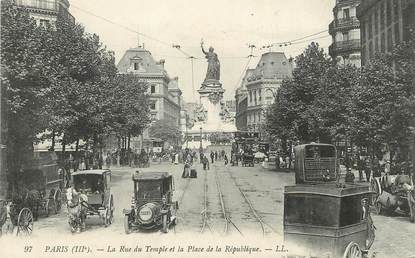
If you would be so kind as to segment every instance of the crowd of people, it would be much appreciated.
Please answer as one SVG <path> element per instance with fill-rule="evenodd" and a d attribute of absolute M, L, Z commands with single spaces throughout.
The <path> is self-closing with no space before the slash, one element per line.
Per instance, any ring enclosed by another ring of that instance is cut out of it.
<path fill-rule="evenodd" d="M 371 177 L 379 177 L 383 174 L 395 174 L 410 175 L 413 170 L 413 166 L 410 161 L 401 162 L 386 160 L 382 160 L 375 156 L 373 158 L 361 156 L 356 159 L 346 159 L 345 162 L 346 167 L 351 168 L 355 168 L 359 173 L 359 181 L 363 181 L 363 177 L 365 176 L 365 179 L 368 183 Z"/>

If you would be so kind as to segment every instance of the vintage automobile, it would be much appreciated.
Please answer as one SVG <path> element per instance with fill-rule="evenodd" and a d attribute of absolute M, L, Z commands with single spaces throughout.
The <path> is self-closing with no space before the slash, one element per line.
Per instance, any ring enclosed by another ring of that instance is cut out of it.
<path fill-rule="evenodd" d="M 129 234 L 134 229 L 151 229 L 162 228 L 162 232 L 167 233 L 170 226 L 175 225 L 176 221 L 176 212 L 178 208 L 178 203 L 172 200 L 174 188 L 173 177 L 167 172 L 142 172 L 136 171 L 132 177 L 134 188 L 134 193 L 132 199 L 131 209 L 123 209 L 125 234 Z"/>
<path fill-rule="evenodd" d="M 405 214 L 409 214 L 410 222 L 415 222 L 415 194 L 414 185 L 411 177 L 407 175 L 391 175 L 387 174 L 380 177 L 375 177 L 371 179 L 371 188 L 375 193 L 372 197 L 371 204 L 377 214 L 386 213 L 391 213 L 398 209 Z"/>
<path fill-rule="evenodd" d="M 319 257 L 343 257 L 347 258 L 352 257 L 362 257 L 372 245 L 375 236 L 374 227 L 369 211 L 369 198 L 372 193 L 367 185 L 344 185 L 340 187 L 334 183 L 324 183 L 313 185 L 309 184 L 290 186 L 285 186 L 284 199 L 284 241 L 288 248 L 290 245 L 302 248 L 302 255 L 309 255 Z"/>
<path fill-rule="evenodd" d="M 328 144 L 311 143 L 307 144 L 299 145 L 294 148 L 295 156 L 295 161 L 294 165 L 295 173 L 295 180 L 296 184 L 309 183 L 325 181 L 335 181 L 337 176 L 338 167 L 337 156 L 337 152 L 335 146 Z"/>
<path fill-rule="evenodd" d="M 361 257 L 366 255 L 375 238 L 375 229 L 370 215 L 369 202 L 372 192 L 369 186 L 364 184 L 344 183 L 337 175 L 336 149 L 334 145 L 311 143 L 295 147 L 295 161 L 296 185 L 286 186 L 284 192 L 284 242 L 288 249 L 294 250 L 298 253 L 289 255 L 296 255 L 316 257 Z"/>
<path fill-rule="evenodd" d="M 242 156 L 242 166 L 248 167 L 246 166 L 253 167 L 254 165 L 254 155 L 249 153 L 244 153 Z"/>
<path fill-rule="evenodd" d="M 113 195 L 112 195 L 110 186 L 111 180 L 111 170 L 96 169 L 94 170 L 83 170 L 72 173 L 73 183 L 73 188 L 70 188 L 67 195 L 69 215 L 69 222 L 72 232 L 79 231 L 85 228 L 85 220 L 88 215 L 98 215 L 102 220 L 105 226 L 109 226 L 113 222 L 114 204 Z"/>

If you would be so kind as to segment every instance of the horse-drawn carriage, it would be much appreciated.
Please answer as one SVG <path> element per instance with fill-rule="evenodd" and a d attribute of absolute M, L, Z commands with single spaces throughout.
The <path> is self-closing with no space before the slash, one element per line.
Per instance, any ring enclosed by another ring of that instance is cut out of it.
<path fill-rule="evenodd" d="M 61 190 L 63 179 L 59 178 L 59 175 L 55 166 L 48 167 L 44 167 L 43 170 L 37 169 L 24 170 L 23 173 L 24 174 L 21 180 L 23 187 L 17 198 L 14 198 L 13 202 L 30 208 L 36 221 L 40 210 L 47 216 L 52 212 L 56 214 L 61 210 L 62 194 Z"/>
<path fill-rule="evenodd" d="M 134 193 L 131 208 L 123 210 L 124 215 L 124 226 L 126 234 L 128 234 L 134 229 L 152 229 L 161 227 L 163 232 L 167 233 L 170 226 L 176 224 L 176 211 L 178 207 L 178 203 L 172 201 L 174 188 L 173 185 L 173 176 L 166 172 L 138 172 L 138 171 L 133 174 Z"/>
<path fill-rule="evenodd" d="M 95 170 L 83 170 L 72 173 L 73 181 L 73 187 L 68 189 L 67 195 L 69 216 L 69 223 L 72 232 L 79 232 L 85 229 L 85 221 L 88 215 L 96 215 L 103 220 L 104 224 L 106 227 L 113 223 L 114 201 L 110 186 L 111 178 L 111 174 L 110 170 L 101 170 L 97 169 Z"/>
<path fill-rule="evenodd" d="M 398 209 L 402 212 L 409 215 L 411 222 L 415 222 L 415 192 L 413 182 L 410 176 L 406 175 L 384 175 L 380 177 L 376 177 L 371 179 L 371 188 L 376 193 L 372 196 L 371 203 L 373 206 L 375 212 L 379 214 L 384 213 L 391 213 Z"/>
<path fill-rule="evenodd" d="M 17 234 L 24 234 L 29 235 L 33 230 L 33 222 L 38 219 L 39 213 L 41 212 L 47 216 L 52 212 L 56 214 L 61 210 L 61 197 L 62 199 L 61 189 L 63 182 L 62 175 L 59 174 L 58 167 L 56 162 L 57 156 L 52 152 L 44 152 L 40 158 L 34 159 L 23 167 L 20 173 L 17 174 L 17 186 L 16 190 L 12 195 L 11 203 L 12 201 L 12 217 L 11 219 L 14 225 L 17 226 Z"/>
<path fill-rule="evenodd" d="M 295 167 L 296 177 L 296 185 L 285 187 L 284 196 L 284 241 L 289 250 L 296 250 L 295 255 L 318 257 L 362 257 L 366 255 L 375 238 L 375 229 L 370 215 L 369 202 L 372 192 L 368 186 L 363 184 L 350 184 L 342 183 L 338 177 L 337 159 L 335 146 L 326 144 L 319 144 L 312 143 L 295 147 L 296 163 Z"/>

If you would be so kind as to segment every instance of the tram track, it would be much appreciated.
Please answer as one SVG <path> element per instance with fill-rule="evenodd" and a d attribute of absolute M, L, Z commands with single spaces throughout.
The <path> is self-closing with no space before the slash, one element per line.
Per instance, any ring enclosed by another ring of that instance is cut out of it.
<path fill-rule="evenodd" d="M 225 222 L 223 231 L 224 235 L 229 233 L 231 227 L 235 228 L 239 233 L 239 234 L 243 236 L 243 234 L 230 217 L 225 204 L 224 198 L 219 180 L 216 166 L 214 166 L 214 177 L 221 211 L 221 215 Z M 204 233 L 207 227 L 212 233 L 212 229 L 209 223 L 208 208 L 208 182 L 207 177 L 208 173 L 206 170 L 205 172 L 203 189 L 204 193 L 203 207 L 202 216 L 202 225 L 200 233 Z"/>
<path fill-rule="evenodd" d="M 186 192 L 189 187 L 190 183 L 190 178 L 186 178 L 186 182 L 184 187 L 183 190 L 183 191 L 179 199 L 178 198 L 178 203 L 181 204 L 182 202 Z"/>
<path fill-rule="evenodd" d="M 207 209 L 208 211 L 208 201 L 207 194 L 208 190 L 207 179 L 207 172 L 205 169 L 204 176 L 204 181 L 203 188 L 204 194 L 202 216 L 202 226 L 200 232 L 201 233 L 203 233 L 207 227 L 212 233 L 212 230 L 208 222 L 209 219 Z"/>
<path fill-rule="evenodd" d="M 226 167 L 226 171 L 229 175 L 237 189 L 238 189 L 246 204 L 248 205 L 251 212 L 256 219 L 260 225 L 262 232 L 262 233 L 264 237 L 267 233 L 267 228 L 274 233 L 279 234 L 275 229 L 266 222 L 263 220 L 262 216 L 260 216 L 254 207 L 252 203 L 240 186 L 237 182 L 235 177 L 233 176 L 228 167 Z"/>
<path fill-rule="evenodd" d="M 190 183 L 190 178 L 187 178 L 186 181 L 185 186 L 184 186 L 182 194 L 181 194 L 179 199 L 177 201 L 179 207 L 180 207 L 182 203 L 186 192 L 189 187 Z M 177 209 L 176 211 L 176 215 L 182 214 L 181 213 L 181 209 Z M 174 224 L 173 230 L 176 235 L 176 227 Z"/>
<path fill-rule="evenodd" d="M 217 187 L 218 195 L 220 202 L 222 215 L 225 221 L 224 233 L 226 234 L 230 232 L 229 231 L 230 226 L 233 226 L 243 237 L 243 233 L 241 231 L 231 219 L 228 212 L 226 208 L 224 199 L 220 183 L 218 179 L 217 167 L 215 165 L 215 180 Z"/>

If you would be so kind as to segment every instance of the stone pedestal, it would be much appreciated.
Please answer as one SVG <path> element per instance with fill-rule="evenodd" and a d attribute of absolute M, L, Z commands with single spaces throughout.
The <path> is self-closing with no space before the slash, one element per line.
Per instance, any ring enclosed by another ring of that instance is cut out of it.
<path fill-rule="evenodd" d="M 220 103 L 223 98 L 223 93 L 226 91 L 222 88 L 222 84 L 218 81 L 214 80 L 206 80 L 202 85 L 201 89 L 197 90 L 200 95 L 200 102 L 202 106 L 206 109 L 207 113 L 207 118 L 205 124 L 213 125 L 222 123 L 220 115 L 221 109 L 221 105 Z"/>
<path fill-rule="evenodd" d="M 192 141 L 185 144 L 190 148 L 199 148 L 201 145 L 203 149 L 211 145 L 210 139 L 210 135 L 217 133 L 225 133 L 230 134 L 237 131 L 236 127 L 234 122 L 226 122 L 222 119 L 221 115 L 222 107 L 221 103 L 223 99 L 223 93 L 226 91 L 222 88 L 222 84 L 217 80 L 206 80 L 202 85 L 198 92 L 200 96 L 200 102 L 202 106 L 202 110 L 201 113 L 205 112 L 206 115 L 203 115 L 203 121 L 196 122 L 193 127 L 193 128 L 188 131 L 188 135 L 193 137 L 197 137 L 203 140 L 197 141 Z"/>

